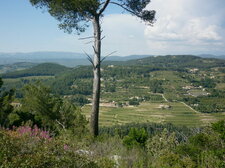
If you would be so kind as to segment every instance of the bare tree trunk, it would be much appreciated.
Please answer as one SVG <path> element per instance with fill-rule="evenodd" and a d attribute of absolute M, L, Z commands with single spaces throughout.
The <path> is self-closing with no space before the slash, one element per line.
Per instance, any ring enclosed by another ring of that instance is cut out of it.
<path fill-rule="evenodd" d="M 93 69 L 93 73 L 94 77 L 93 82 L 93 97 L 91 115 L 91 119 L 90 124 L 91 128 L 91 133 L 93 136 L 97 136 L 98 134 L 99 128 L 98 124 L 99 120 L 99 112 L 100 94 L 101 85 L 100 81 L 101 75 L 100 69 L 101 61 L 101 29 L 99 21 L 99 16 L 97 16 L 93 19 L 94 37 L 94 52 Z"/>

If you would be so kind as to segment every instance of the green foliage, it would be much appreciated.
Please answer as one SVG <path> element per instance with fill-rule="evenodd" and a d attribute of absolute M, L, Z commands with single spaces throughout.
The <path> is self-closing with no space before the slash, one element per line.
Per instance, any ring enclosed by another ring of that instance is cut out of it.
<path fill-rule="evenodd" d="M 157 167 L 170 168 L 195 168 L 196 166 L 194 162 L 188 157 L 182 157 L 175 153 L 168 151 L 166 151 L 166 152 L 155 160 L 153 164 L 152 162 L 152 167 L 159 168 Z"/>
<path fill-rule="evenodd" d="M 215 88 L 216 84 L 217 83 L 213 82 L 215 81 L 209 78 L 204 78 L 206 79 L 202 79 L 199 84 L 200 85 L 206 88 Z"/>
<path fill-rule="evenodd" d="M 224 142 L 221 136 L 218 135 L 216 131 L 212 130 L 217 128 L 216 127 L 220 125 L 221 121 L 220 121 L 213 126 L 212 127 L 213 129 L 210 128 L 206 129 L 202 132 L 195 135 L 191 137 L 187 143 L 182 144 L 178 147 L 176 151 L 181 155 L 190 157 L 193 162 L 197 165 L 202 168 L 209 167 L 221 168 L 225 166 L 224 163 L 224 157 L 225 151 L 223 145 L 224 147 Z"/>
<path fill-rule="evenodd" d="M 130 99 L 128 103 L 129 103 L 129 105 L 139 106 L 138 105 L 140 104 L 137 98 L 133 98 L 131 99 Z"/>
<path fill-rule="evenodd" d="M 147 145 L 148 153 L 152 156 L 156 157 L 156 158 L 161 156 L 164 155 L 165 152 L 169 152 L 170 151 L 176 147 L 178 143 L 178 140 L 175 133 L 171 133 L 166 129 L 165 128 L 162 132 L 154 136 L 147 141 Z"/>
<path fill-rule="evenodd" d="M 203 133 L 200 133 L 194 136 L 189 139 L 190 143 L 197 147 L 202 148 L 207 148 L 207 146 L 210 142 L 210 140 L 207 134 Z"/>
<path fill-rule="evenodd" d="M 62 99 L 53 96 L 48 88 L 37 82 L 34 86 L 33 84 L 25 86 L 24 91 L 24 98 L 22 102 L 22 111 L 29 113 L 33 115 L 35 120 L 35 124 L 45 127 L 51 127 L 55 125 L 55 120 L 59 119 L 60 115 L 59 111 L 62 103 Z"/>
<path fill-rule="evenodd" d="M 11 125 L 18 126 L 17 123 L 20 119 L 20 116 L 15 112 L 13 112 L 9 114 L 7 118 L 8 118 L 9 122 L 9 125 L 7 126 L 13 126 Z"/>
<path fill-rule="evenodd" d="M 149 85 L 152 92 L 155 93 L 163 93 L 163 86 L 162 88 L 163 81 L 161 80 L 154 80 L 150 81 Z"/>
<path fill-rule="evenodd" d="M 81 67 L 73 69 L 73 70 L 65 72 L 65 73 L 58 75 L 57 75 L 55 79 L 48 82 L 47 84 L 51 86 L 52 91 L 57 94 L 64 95 L 73 95 L 78 94 L 87 95 L 91 95 L 92 93 L 92 82 L 91 78 L 93 77 L 93 74 L 91 70 L 91 67 L 85 66 L 81 66 Z"/>
<path fill-rule="evenodd" d="M 6 127 L 9 126 L 10 122 L 8 118 L 8 116 L 9 116 L 12 111 L 13 113 L 13 106 L 11 104 L 13 100 L 14 96 L 14 90 L 10 89 L 12 90 L 5 92 L 2 93 L 1 90 L 1 88 L 3 84 L 1 77 L 0 80 L 0 126 Z"/>
<path fill-rule="evenodd" d="M 127 135 L 128 135 L 131 129 L 134 128 L 138 129 L 139 130 L 143 128 L 148 132 L 146 133 L 150 136 L 153 136 L 159 134 L 164 130 L 167 130 L 169 133 L 170 134 L 174 132 L 177 132 L 176 137 L 179 142 L 181 141 L 185 141 L 186 139 L 186 137 L 188 137 L 193 134 L 193 133 L 192 129 L 184 126 L 176 126 L 171 124 L 167 124 L 151 123 L 147 122 L 149 123 L 130 123 L 121 125 L 117 125 L 108 127 L 101 127 L 100 130 L 100 135 L 103 134 L 107 134 L 113 136 L 118 135 L 122 138 Z"/>
<path fill-rule="evenodd" d="M 83 105 L 87 104 L 91 102 L 83 95 L 78 94 L 71 96 L 70 95 L 69 99 L 71 102 L 79 106 L 85 106 Z"/>
<path fill-rule="evenodd" d="M 40 83 L 36 83 L 35 85 L 27 85 L 24 89 L 24 97 L 22 103 L 22 107 L 12 114 L 10 116 L 10 120 L 13 125 L 20 125 L 29 121 L 31 121 L 33 125 L 38 125 L 39 127 L 48 128 L 52 130 L 58 131 L 61 129 L 68 129 L 72 130 L 74 134 L 79 135 L 83 134 L 86 130 L 86 126 L 87 122 L 85 118 L 81 113 L 80 109 L 68 101 L 55 96 L 51 93 L 49 89 Z"/>
<path fill-rule="evenodd" d="M 87 126 L 87 121 L 84 115 L 82 115 L 80 109 L 69 102 L 67 101 L 63 101 L 60 107 L 59 114 L 60 112 L 60 116 L 57 121 L 62 127 L 62 128 L 66 129 L 70 129 L 75 134 L 73 135 L 81 136 L 82 134 L 84 135 L 87 131 L 86 124 Z"/>
<path fill-rule="evenodd" d="M 200 132 L 195 134 L 190 137 L 185 141 L 181 142 L 176 138 L 175 133 L 169 133 L 166 129 L 161 133 L 154 136 L 147 141 L 147 149 L 150 159 L 149 161 L 151 166 L 149 167 L 160 167 L 171 168 L 175 167 L 180 168 L 184 167 L 197 168 L 195 167 L 203 168 L 212 167 L 219 168 L 224 166 L 223 156 L 225 151 L 223 147 L 224 143 L 217 133 L 210 128 L 206 128 Z M 220 128 L 220 122 L 215 124 Z"/>
<path fill-rule="evenodd" d="M 161 67 L 168 68 L 172 69 L 173 68 L 182 72 L 186 71 L 183 69 L 188 68 L 195 68 L 208 69 L 214 67 L 224 67 L 225 63 L 225 61 L 224 60 L 209 58 L 203 58 L 195 56 L 189 55 L 166 55 L 168 56 L 165 56 L 149 57 L 136 60 L 131 60 L 124 63 L 122 64 L 131 65 L 150 65 L 154 67 Z"/>
<path fill-rule="evenodd" d="M 225 120 L 220 120 L 222 121 L 219 121 L 215 123 L 212 124 L 212 129 L 216 132 L 220 134 L 221 139 L 225 141 Z"/>
<path fill-rule="evenodd" d="M 131 148 L 137 146 L 145 147 L 145 144 L 147 140 L 148 136 L 148 135 L 145 129 L 141 128 L 143 129 L 131 128 L 128 135 L 124 137 L 123 142 L 123 144 L 127 146 L 129 148 Z"/>
<path fill-rule="evenodd" d="M 225 107 L 224 100 L 225 102 L 224 94 L 223 92 L 221 96 L 220 96 L 216 94 L 213 94 L 207 97 L 203 97 L 191 98 L 193 97 L 184 98 L 184 101 L 188 104 L 190 105 L 198 111 L 205 113 L 211 113 L 224 112 Z M 197 106 L 193 106 L 194 104 L 198 104 Z"/>
<path fill-rule="evenodd" d="M 0 89 L 2 87 L 3 83 L 2 79 L 0 77 Z"/>
<path fill-rule="evenodd" d="M 101 135 L 97 138 L 84 137 L 78 138 L 67 131 L 54 137 L 48 132 L 35 127 L 32 128 L 27 126 L 19 127 L 12 130 L 7 130 L 0 128 L 0 164 L 2 168 L 15 167 L 73 167 L 82 168 L 97 167 L 111 168 L 115 167 L 122 168 L 132 167 L 139 168 L 147 168 L 145 167 L 157 168 L 161 167 L 166 168 L 224 168 L 224 157 L 225 151 L 223 147 L 224 145 L 224 141 L 221 136 L 224 131 L 224 121 L 220 121 L 209 127 L 205 127 L 189 134 L 184 134 L 181 130 L 184 132 L 185 128 L 182 129 L 176 128 L 172 131 L 168 125 L 159 125 L 153 128 L 153 132 L 149 138 L 144 138 L 147 132 L 141 127 L 144 125 L 137 125 L 130 129 L 128 136 L 121 138 L 120 130 L 117 130 L 118 134 L 114 136 L 107 134 Z M 180 140 L 178 135 L 181 135 L 186 138 Z M 142 139 L 147 139 L 143 147 Z M 166 127 L 169 129 L 162 129 Z"/>
<path fill-rule="evenodd" d="M 116 92 L 116 87 L 114 83 L 110 83 L 106 82 L 105 83 L 104 91 L 107 92 Z"/>
<path fill-rule="evenodd" d="M 115 163 L 110 159 L 106 157 L 102 157 L 104 158 L 100 158 L 98 161 L 98 165 L 103 168 L 114 168 L 115 167 Z"/>

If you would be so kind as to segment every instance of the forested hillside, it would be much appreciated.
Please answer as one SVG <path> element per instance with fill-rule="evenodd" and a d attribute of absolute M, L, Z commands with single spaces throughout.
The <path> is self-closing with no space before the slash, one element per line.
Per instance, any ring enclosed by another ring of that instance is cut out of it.
<path fill-rule="evenodd" d="M 106 62 L 107 64 L 126 65 L 128 66 L 133 65 L 148 65 L 148 66 L 164 68 L 176 69 L 193 68 L 193 67 L 198 68 L 205 68 L 220 67 L 224 67 L 225 65 L 225 60 L 212 58 L 202 58 L 197 56 L 187 55 L 169 55 L 167 56 L 158 56 L 148 57 L 140 59 L 133 60 L 122 62 Z"/>
<path fill-rule="evenodd" d="M 64 66 L 58 64 L 50 63 L 43 63 L 28 69 L 15 71 L 13 72 L 6 73 L 2 74 L 2 77 L 5 78 L 18 78 L 22 77 L 37 76 L 53 76 L 59 73 L 62 73 L 70 69 Z"/>
<path fill-rule="evenodd" d="M 33 67 L 37 65 L 36 63 L 24 62 L 20 62 L 12 64 L 0 65 L 0 74 L 5 73 L 16 71 L 21 70 L 27 69 Z"/>

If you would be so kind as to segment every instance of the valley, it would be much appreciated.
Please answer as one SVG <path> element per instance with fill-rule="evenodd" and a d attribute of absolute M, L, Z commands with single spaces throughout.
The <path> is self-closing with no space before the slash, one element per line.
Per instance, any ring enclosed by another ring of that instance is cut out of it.
<path fill-rule="evenodd" d="M 141 123 L 149 122 L 162 123 L 171 123 L 175 125 L 196 126 L 202 126 L 218 120 L 225 118 L 225 60 L 209 59 L 192 56 L 162 56 L 160 57 L 150 57 L 121 62 L 113 61 L 106 61 L 102 67 L 102 81 L 100 119 L 100 126 L 106 126 L 119 125 L 132 122 Z M 49 63 L 44 63 L 27 69 L 1 74 L 4 82 L 3 90 L 8 90 L 11 88 L 16 88 L 16 97 L 15 101 L 19 102 L 23 95 L 22 89 L 25 85 L 39 81 L 50 88 L 54 94 L 59 95 L 81 107 L 83 113 L 89 119 L 92 88 L 92 72 L 90 66 L 81 66 L 74 68 L 69 68 L 60 65 Z"/>

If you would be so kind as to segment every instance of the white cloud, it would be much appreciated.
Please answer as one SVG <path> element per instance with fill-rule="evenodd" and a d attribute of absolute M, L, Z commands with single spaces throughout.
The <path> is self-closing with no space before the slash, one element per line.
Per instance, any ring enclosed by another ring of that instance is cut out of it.
<path fill-rule="evenodd" d="M 146 8 L 151 9 L 155 9 L 157 13 L 157 20 L 154 27 L 145 27 L 145 35 L 148 41 L 147 42 L 150 48 L 155 51 L 155 47 L 156 48 L 161 51 L 157 53 L 164 52 L 175 53 L 182 54 L 182 52 L 190 53 L 207 52 L 220 51 L 220 53 L 224 52 L 225 43 L 224 40 L 224 35 L 225 29 L 221 23 L 225 22 L 222 20 L 225 16 L 225 12 L 222 12 L 221 8 L 225 7 L 225 2 L 219 3 L 222 0 L 216 0 L 212 1 L 206 0 L 165 0 L 152 0 L 152 3 Z M 220 5 L 224 4 L 224 6 Z"/>
<path fill-rule="evenodd" d="M 102 46 L 103 44 L 103 49 L 104 55 L 113 51 L 117 51 L 117 53 L 115 54 L 122 55 L 127 55 L 137 53 L 143 54 L 147 52 L 142 49 L 147 47 L 144 39 L 145 37 L 144 33 L 145 25 L 144 23 L 143 23 L 138 19 L 128 14 L 112 14 L 110 15 L 106 15 L 103 19 L 102 23 L 103 37 L 105 34 L 106 38 L 103 41 Z"/>

